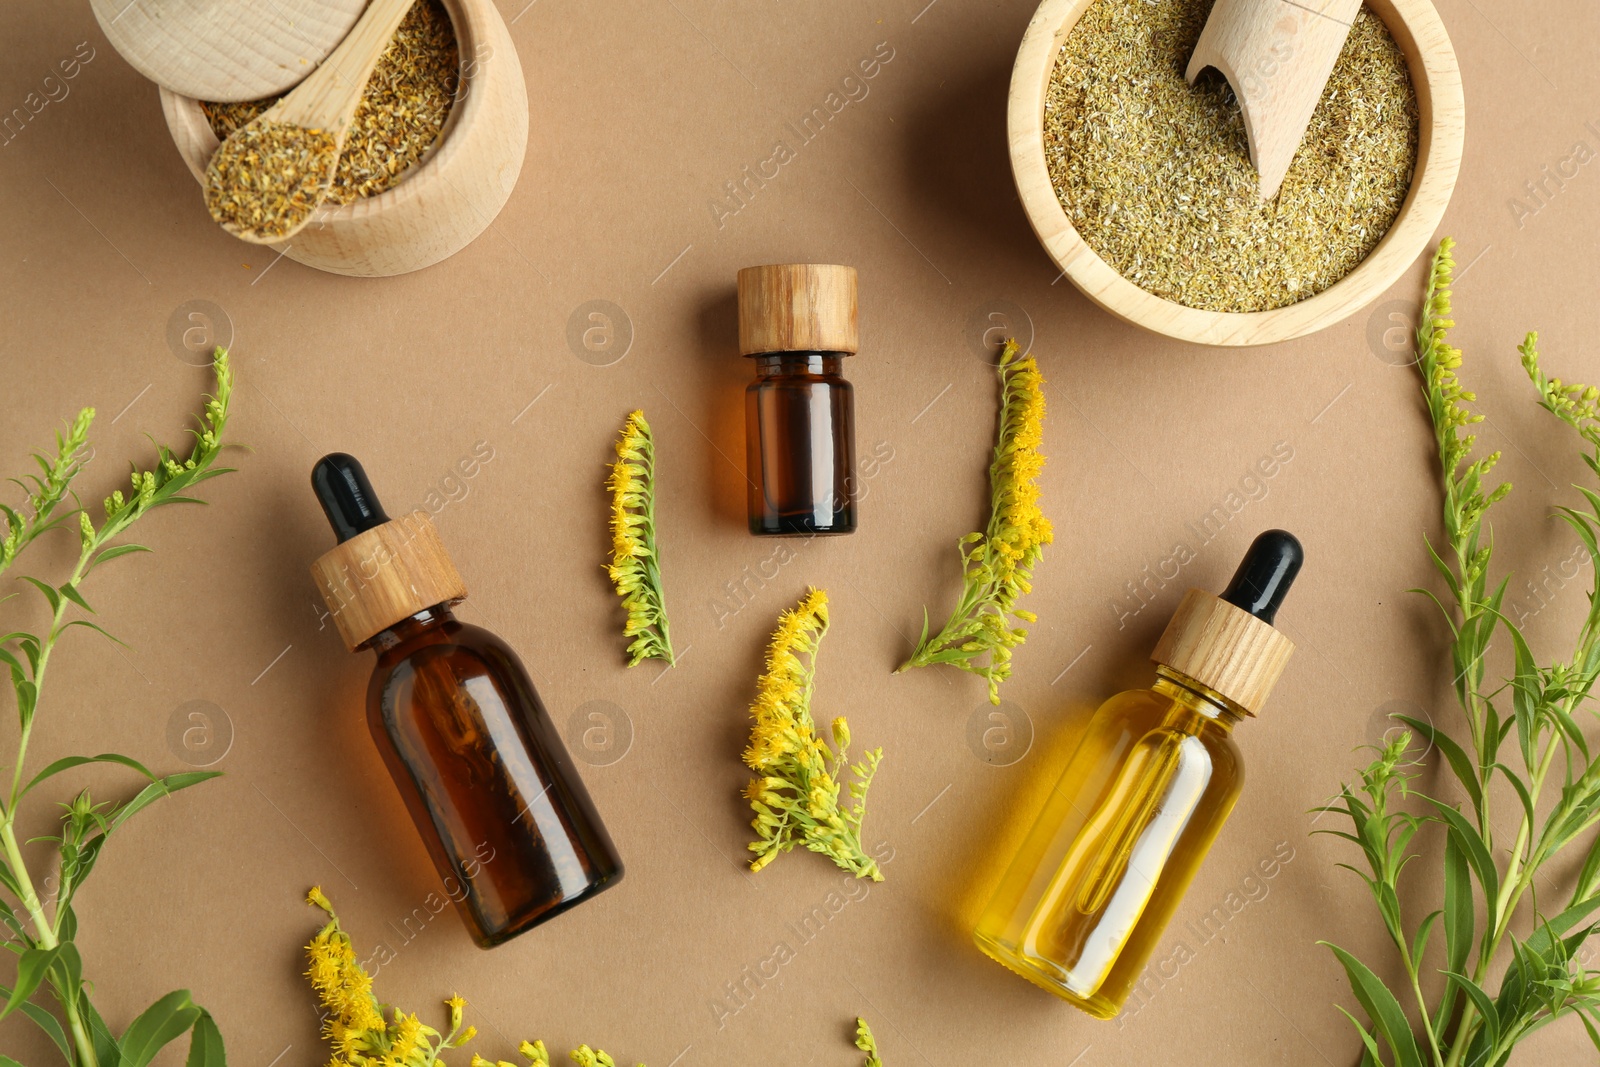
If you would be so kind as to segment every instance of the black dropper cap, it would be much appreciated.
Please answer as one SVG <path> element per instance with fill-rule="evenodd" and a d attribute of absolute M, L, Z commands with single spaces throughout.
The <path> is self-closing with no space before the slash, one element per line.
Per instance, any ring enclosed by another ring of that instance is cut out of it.
<path fill-rule="evenodd" d="M 1248 550 L 1221 599 L 1243 610 L 1270 625 L 1303 564 L 1304 552 L 1300 542 L 1289 532 L 1274 529 L 1266 531 L 1257 537 Z"/>
<path fill-rule="evenodd" d="M 350 455 L 343 453 L 330 453 L 319 460 L 314 467 L 311 476 L 312 487 L 339 542 L 344 542 L 364 531 L 390 521 L 375 493 L 360 462 Z"/>

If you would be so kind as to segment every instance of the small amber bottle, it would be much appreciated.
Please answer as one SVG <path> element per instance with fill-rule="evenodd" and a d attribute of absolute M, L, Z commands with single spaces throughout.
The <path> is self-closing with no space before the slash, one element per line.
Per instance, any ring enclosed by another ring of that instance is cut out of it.
<path fill-rule="evenodd" d="M 340 543 L 312 565 L 312 572 L 348 649 L 372 648 L 378 655 L 366 698 L 368 727 L 440 874 L 475 941 L 484 948 L 495 946 L 616 884 L 624 867 L 521 662 L 511 648 L 491 632 L 457 621 L 449 608 L 466 597 L 464 585 L 426 514 L 420 511 L 396 520 L 387 518 L 359 462 L 346 453 L 323 456 L 312 471 L 313 488 Z"/>
<path fill-rule="evenodd" d="M 852 267 L 814 264 L 785 264 L 744 268 L 737 274 L 740 353 L 755 360 L 757 379 L 746 389 L 746 426 L 749 529 L 757 535 L 847 534 L 856 530 L 853 390 L 842 374 L 844 357 L 857 351 L 857 274 Z"/>
<path fill-rule="evenodd" d="M 1262 707 L 1294 648 L 1271 623 L 1304 558 L 1294 536 L 1274 529 L 1257 537 L 1222 598 L 1191 588 L 1153 652 L 1158 678 L 1153 688 L 1120 693 L 1101 706 L 979 921 L 974 938 L 985 953 L 1027 979 L 1099 1018 L 1119 1013 L 1199 866 L 1234 806 L 1243 780 L 1243 765 L 1231 728 Z"/>

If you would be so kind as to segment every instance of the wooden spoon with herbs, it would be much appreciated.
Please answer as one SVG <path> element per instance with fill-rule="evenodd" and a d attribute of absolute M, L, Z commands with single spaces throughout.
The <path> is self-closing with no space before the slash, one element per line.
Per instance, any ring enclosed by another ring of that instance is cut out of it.
<path fill-rule="evenodd" d="M 374 67 L 414 0 L 372 0 L 359 21 L 323 63 L 284 98 L 228 137 L 211 157 L 205 174 L 205 200 L 213 218 L 232 234 L 252 243 L 268 244 L 285 240 L 304 228 L 327 193 L 355 113 Z"/>

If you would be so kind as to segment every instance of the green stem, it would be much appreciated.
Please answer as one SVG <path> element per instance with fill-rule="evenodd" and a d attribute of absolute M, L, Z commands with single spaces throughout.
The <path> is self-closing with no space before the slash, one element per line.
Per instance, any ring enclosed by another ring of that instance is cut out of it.
<path fill-rule="evenodd" d="M 1533 828 L 1528 815 L 1524 812 L 1496 903 L 1497 922 L 1494 931 L 1487 931 L 1473 975 L 1474 982 L 1481 985 L 1510 925 L 1510 921 L 1532 881 L 1538 864 L 1523 864 L 1523 853 L 1529 846 Z M 1475 1003 L 1468 999 L 1465 1004 L 1450 1057 L 1444 1067 L 1458 1067 L 1476 1033 L 1480 1021 Z M 1544 784 L 1558 746 L 1553 739 L 1546 746 L 1534 775 L 1530 794 L 1536 806 L 1541 795 Z"/>
<path fill-rule="evenodd" d="M 50 654 L 62 631 L 62 623 L 71 601 L 57 593 L 59 598 L 54 609 L 49 630 L 40 648 L 38 664 L 34 671 L 34 703 L 33 714 L 21 728 L 16 759 L 5 819 L 8 825 L 14 816 L 20 797 L 22 775 L 33 724 L 36 720 Z M 91 543 L 83 547 L 67 584 L 76 586 L 93 555 L 104 542 L 104 530 Z"/>
<path fill-rule="evenodd" d="M 62 596 L 56 604 L 48 631 L 41 644 L 37 666 L 34 671 L 34 713 L 21 728 L 9 799 L 0 818 L 0 841 L 22 893 L 22 902 L 34 926 L 37 943 L 46 950 L 59 946 L 59 923 L 63 913 L 59 897 L 54 919 L 46 915 L 16 838 L 15 825 L 21 794 L 21 783 L 33 724 L 36 720 L 51 652 L 63 629 L 62 624 L 70 601 Z M 77 1053 L 77 1067 L 98 1067 L 94 1046 L 85 1026 L 78 1005 L 81 988 L 65 988 L 53 969 L 49 979 L 58 992 Z M 77 584 L 96 551 L 106 542 L 106 531 L 102 530 L 91 543 L 83 547 L 68 584 Z"/>
<path fill-rule="evenodd" d="M 22 892 L 22 903 L 33 922 L 38 945 L 46 950 L 56 948 L 59 944 L 55 926 L 45 913 L 18 844 L 13 824 L 14 807 L 0 823 L 0 843 Z M 78 1008 L 79 989 L 64 989 L 52 969 L 51 981 L 59 993 L 66 1019 L 76 1047 L 78 1067 L 97 1067 L 97 1059 L 92 1041 Z"/>

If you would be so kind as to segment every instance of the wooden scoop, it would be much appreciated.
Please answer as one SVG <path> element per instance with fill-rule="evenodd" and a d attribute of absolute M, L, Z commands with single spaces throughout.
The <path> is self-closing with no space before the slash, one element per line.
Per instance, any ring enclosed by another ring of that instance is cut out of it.
<path fill-rule="evenodd" d="M 1204 68 L 1214 67 L 1228 80 L 1240 102 L 1251 158 L 1260 178 L 1260 197 L 1270 200 L 1279 191 L 1363 0 L 1216 0 L 1187 67 L 1186 78 L 1191 85 Z"/>
<path fill-rule="evenodd" d="M 366 0 L 91 0 L 91 7 L 112 46 L 143 76 L 181 95 L 207 101 L 252 101 L 283 92 L 308 75 L 349 31 L 359 16 Z"/>
<path fill-rule="evenodd" d="M 212 155 L 205 177 L 206 201 L 214 217 L 226 230 L 251 243 L 272 244 L 288 239 L 309 223 L 332 180 L 355 112 L 374 67 L 414 0 L 371 0 L 366 11 L 333 53 L 288 95 L 234 133 Z M 259 200 L 263 206 L 258 212 L 248 208 Z"/>

